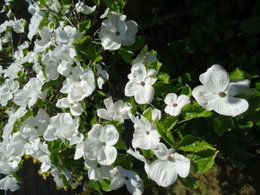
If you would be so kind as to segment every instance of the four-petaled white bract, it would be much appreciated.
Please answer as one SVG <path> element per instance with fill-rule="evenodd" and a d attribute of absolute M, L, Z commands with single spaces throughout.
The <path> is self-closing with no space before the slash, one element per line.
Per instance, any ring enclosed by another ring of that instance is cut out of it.
<path fill-rule="evenodd" d="M 191 102 L 188 96 L 184 95 L 177 96 L 175 93 L 171 93 L 167 94 L 164 100 L 165 104 L 167 104 L 167 105 L 164 110 L 166 113 L 172 116 L 178 116 L 181 112 L 182 107 L 183 107 Z"/>
<path fill-rule="evenodd" d="M 167 187 L 173 184 L 177 179 L 178 175 L 183 178 L 187 177 L 190 171 L 190 160 L 182 155 L 178 154 L 179 153 L 174 153 L 173 149 L 167 149 L 167 148 L 163 143 L 159 143 L 153 150 L 159 159 L 152 162 L 149 166 L 148 176 L 152 179 L 159 185 L 165 187 Z"/>
<path fill-rule="evenodd" d="M 117 130 L 114 126 L 109 124 L 109 125 L 104 126 L 104 127 L 99 124 L 95 124 L 92 128 L 88 133 L 88 138 L 85 142 L 84 151 L 85 158 L 89 159 L 90 160 L 96 160 L 102 165 L 110 165 L 116 160 L 117 154 L 117 150 L 114 146 L 117 142 L 119 138 L 119 134 Z"/>
<path fill-rule="evenodd" d="M 198 86 L 193 90 L 192 94 L 201 106 L 208 110 L 213 110 L 218 113 L 222 115 L 230 116 L 234 117 L 246 111 L 249 106 L 248 102 L 244 99 L 237 97 L 233 97 L 242 93 L 249 93 L 249 84 L 250 84 L 249 80 L 243 80 L 231 82 L 228 74 L 224 68 L 219 65 L 213 65 L 204 73 L 200 75 L 199 79 L 203 85 Z"/>
<path fill-rule="evenodd" d="M 115 50 L 120 49 L 121 45 L 125 46 L 129 46 L 134 44 L 135 42 L 135 36 L 137 32 L 137 23 L 132 20 L 130 20 L 126 21 L 126 16 L 119 13 L 113 12 L 109 13 L 108 14 L 108 19 L 106 19 L 102 22 L 101 29 L 99 33 L 99 38 L 101 41 L 101 43 L 105 50 Z"/>
<path fill-rule="evenodd" d="M 77 118 L 73 119 L 71 115 L 68 113 L 59 113 L 55 116 L 51 117 L 50 122 L 43 136 L 45 140 L 50 141 L 58 139 L 65 140 L 71 140 L 73 137 L 74 136 L 78 134 L 79 118 Z"/>
<path fill-rule="evenodd" d="M 134 122 L 134 127 L 135 129 L 132 142 L 132 145 L 134 148 L 147 149 L 145 150 L 150 149 L 154 146 L 160 143 L 160 136 L 156 129 L 155 125 L 149 122 L 149 120 L 142 116 L 140 117 L 142 118 L 136 118 Z"/>
<path fill-rule="evenodd" d="M 143 182 L 139 176 L 138 174 L 137 174 L 133 171 L 127 170 L 121 167 L 121 166 L 117 166 L 119 167 L 115 167 L 112 171 L 111 169 L 111 179 L 110 177 L 111 183 L 109 187 L 113 190 L 115 190 L 123 186 L 124 185 L 126 185 L 127 190 L 132 194 L 135 195 L 141 195 L 143 192 Z"/>
<path fill-rule="evenodd" d="M 131 108 L 130 106 L 126 104 L 121 100 L 119 100 L 113 103 L 112 97 L 111 97 L 104 99 L 104 102 L 106 109 L 102 108 L 97 110 L 97 115 L 101 118 L 111 121 L 112 120 L 119 121 L 123 123 L 124 121 L 124 119 L 128 119 L 129 118 L 128 113 Z"/>
<path fill-rule="evenodd" d="M 1 179 L 0 182 L 0 189 L 3 190 L 8 191 L 6 190 L 11 190 L 12 192 L 18 190 L 20 188 L 17 183 L 18 183 L 18 182 L 15 177 L 11 175 L 7 175 L 7 176 Z"/>
<path fill-rule="evenodd" d="M 125 95 L 129 97 L 134 96 L 135 100 L 138 104 L 147 104 L 151 103 L 154 97 L 154 93 L 155 93 L 154 89 L 152 86 L 156 81 L 157 80 L 155 77 L 157 73 L 158 72 L 154 69 L 150 69 L 146 70 L 146 68 L 143 63 L 138 63 L 134 65 L 133 65 L 131 69 L 131 72 L 128 76 L 129 82 L 126 84 L 125 89 Z"/>

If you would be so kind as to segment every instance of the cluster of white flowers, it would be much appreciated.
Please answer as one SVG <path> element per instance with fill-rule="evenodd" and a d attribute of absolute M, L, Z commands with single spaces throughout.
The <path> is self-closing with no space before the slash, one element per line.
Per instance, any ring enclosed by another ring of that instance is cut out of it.
<path fill-rule="evenodd" d="M 7 67 L 0 66 L 0 76 L 3 81 L 0 85 L 0 105 L 5 108 L 8 119 L 4 124 L 0 146 L 0 174 L 7 175 L 0 179 L 0 189 L 13 191 L 20 189 L 14 173 L 19 169 L 19 164 L 24 156 L 29 156 L 41 162 L 41 173 L 51 172 L 58 187 L 66 187 L 62 179 L 62 175 L 66 177 L 70 184 L 81 185 L 66 169 L 62 170 L 53 164 L 50 157 L 52 151 L 48 144 L 58 140 L 71 148 L 75 149 L 74 160 L 83 159 L 90 180 L 100 181 L 105 179 L 110 181 L 109 189 L 115 190 L 125 185 L 130 193 L 137 195 L 143 193 L 144 187 L 143 181 L 135 171 L 125 169 L 123 164 L 115 166 L 114 163 L 118 156 L 117 144 L 122 134 L 112 122 L 117 121 L 122 125 L 126 120 L 131 121 L 134 130 L 130 146 L 127 152 L 135 158 L 143 162 L 147 177 L 155 181 L 159 186 L 168 187 L 176 181 L 178 175 L 183 178 L 188 177 L 190 170 L 190 160 L 182 155 L 175 152 L 173 148 L 168 149 L 156 128 L 156 122 L 161 121 L 162 112 L 158 109 L 149 107 L 154 100 L 156 90 L 153 85 L 157 82 L 158 71 L 148 67 L 158 60 L 155 56 L 147 52 L 142 52 L 132 62 L 131 71 L 128 76 L 129 81 L 125 84 L 124 93 L 126 97 L 133 97 L 138 106 L 145 104 L 150 108 L 142 113 L 137 112 L 133 114 L 131 101 L 116 100 L 112 97 L 103 98 L 105 108 L 101 105 L 96 106 L 95 115 L 99 118 L 86 133 L 79 128 L 86 110 L 85 99 L 95 100 L 96 84 L 100 90 L 109 79 L 108 73 L 101 64 L 95 63 L 85 66 L 78 56 L 74 43 L 82 39 L 82 34 L 76 27 L 72 26 L 66 16 L 67 10 L 62 7 L 58 0 L 47 1 L 46 7 L 51 10 L 48 16 L 49 24 L 43 27 L 39 27 L 45 15 L 38 1 L 25 0 L 29 3 L 28 11 L 32 15 L 29 25 L 29 30 L 27 37 L 31 44 L 26 41 L 19 45 L 13 56 L 13 62 Z M 193 90 L 192 95 L 203 108 L 214 111 L 220 114 L 234 117 L 248 110 L 248 101 L 234 96 L 240 93 L 248 92 L 249 80 L 230 82 L 228 74 L 220 65 L 214 65 L 199 77 L 202 84 Z M 101 25 L 99 33 L 100 43 L 104 50 L 117 50 L 124 46 L 130 46 L 134 44 L 137 31 L 137 24 L 132 20 L 126 20 L 126 16 L 115 12 L 109 12 Z M 183 94 L 168 93 L 165 97 L 165 113 L 173 117 L 180 115 L 183 107 L 190 103 L 190 97 Z M 11 31 L 18 33 L 25 33 L 25 20 L 15 18 L 0 25 L 0 52 L 9 41 Z M 75 11 L 86 16 L 94 14 L 97 6 L 89 7 L 80 1 L 75 4 Z M 46 106 L 38 107 L 37 101 L 44 102 L 46 98 L 51 96 L 55 98 L 51 110 Z M 151 161 L 147 160 L 139 151 L 151 150 L 157 160 Z M 59 13 L 62 19 L 56 25 L 55 13 Z M 51 83 L 60 79 L 60 86 L 52 87 Z M 151 119 L 145 118 L 146 112 L 151 112 Z M 32 69 L 28 71 L 25 66 L 32 63 Z M 27 76 L 23 81 L 20 75 Z"/>

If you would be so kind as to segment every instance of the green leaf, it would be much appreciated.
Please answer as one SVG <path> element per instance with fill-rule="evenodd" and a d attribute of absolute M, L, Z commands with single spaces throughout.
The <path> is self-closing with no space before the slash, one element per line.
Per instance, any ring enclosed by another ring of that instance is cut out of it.
<path fill-rule="evenodd" d="M 240 129 L 245 129 L 252 128 L 253 127 L 253 123 L 254 122 L 250 121 L 244 119 L 239 120 L 236 124 Z"/>
<path fill-rule="evenodd" d="M 132 156 L 131 156 L 127 154 L 118 154 L 116 160 L 113 164 L 115 166 L 122 166 L 126 169 L 132 169 L 133 164 L 133 160 Z"/>
<path fill-rule="evenodd" d="M 220 136 L 229 131 L 230 131 L 235 128 L 232 118 L 231 118 L 227 116 L 224 116 L 220 115 L 216 117 L 213 120 L 213 126 L 214 132 L 218 134 Z"/>
<path fill-rule="evenodd" d="M 97 191 L 102 192 L 100 191 L 105 191 L 107 192 L 112 190 L 109 188 L 110 182 L 106 180 L 97 181 L 91 180 L 88 182 L 88 185 Z"/>
<path fill-rule="evenodd" d="M 161 82 L 165 84 L 169 84 L 170 77 L 167 73 L 161 72 L 157 75 L 157 77 Z"/>
<path fill-rule="evenodd" d="M 213 113 L 207 110 L 206 110 L 196 103 L 192 104 L 194 105 L 191 104 L 184 106 L 182 110 L 183 111 L 182 114 L 183 115 L 185 119 L 190 119 L 204 117 L 208 117 L 212 115 Z"/>
<path fill-rule="evenodd" d="M 254 35 L 260 32 L 260 17 L 253 17 L 249 18 L 243 21 L 240 25 L 240 29 L 245 33 L 252 35 Z"/>
<path fill-rule="evenodd" d="M 214 160 L 219 151 L 215 150 L 204 150 L 202 151 L 197 153 L 189 154 L 188 157 L 193 163 L 195 171 L 198 173 L 204 173 L 211 169 L 211 168 L 214 164 Z"/>
<path fill-rule="evenodd" d="M 232 79 L 250 79 L 253 77 L 250 75 L 244 71 L 243 71 L 238 68 L 235 69 L 237 70 L 235 70 L 229 74 L 231 80 Z"/>
<path fill-rule="evenodd" d="M 132 62 L 132 58 L 134 55 L 135 54 L 131 51 L 123 48 L 120 48 L 119 53 L 123 60 L 127 63 L 131 63 Z"/>
<path fill-rule="evenodd" d="M 178 146 L 178 149 L 187 152 L 198 152 L 206 150 L 216 150 L 215 148 L 210 145 L 205 141 L 202 139 L 198 137 L 190 136 L 192 135 L 187 135 L 181 140 Z"/>
<path fill-rule="evenodd" d="M 112 11 L 119 12 L 120 14 L 123 10 L 126 4 L 126 1 L 124 0 L 104 0 L 105 3 L 108 8 Z"/>
<path fill-rule="evenodd" d="M 184 186 L 192 189 L 198 189 L 198 186 L 196 181 L 197 181 L 195 177 L 190 174 L 188 177 L 184 178 L 179 178 L 179 179 Z"/>
<path fill-rule="evenodd" d="M 166 142 L 173 147 L 174 147 L 174 139 L 171 132 L 172 131 L 168 131 L 166 126 L 163 124 L 157 121 L 156 120 L 156 124 L 157 130 L 162 137 L 165 142 Z"/>
<path fill-rule="evenodd" d="M 121 136 L 120 136 L 118 141 L 115 145 L 115 146 L 117 149 L 128 150 L 128 149 L 127 145 L 126 145 L 124 140 L 123 140 Z"/>
<path fill-rule="evenodd" d="M 151 123 L 152 121 L 152 109 L 150 108 L 143 113 L 144 117 L 150 121 Z"/>
<path fill-rule="evenodd" d="M 185 84 L 185 86 L 182 86 L 181 90 L 181 94 L 182 94 L 186 95 L 190 97 L 192 94 L 192 89 L 188 86 L 190 85 Z"/>

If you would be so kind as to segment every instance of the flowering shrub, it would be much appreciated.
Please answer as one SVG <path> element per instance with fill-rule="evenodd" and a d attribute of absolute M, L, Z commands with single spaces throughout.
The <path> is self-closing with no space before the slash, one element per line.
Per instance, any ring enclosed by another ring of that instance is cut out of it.
<path fill-rule="evenodd" d="M 216 64 L 203 71 L 198 79 L 202 84 L 192 90 L 189 83 L 172 77 L 161 69 L 164 65 L 157 59 L 155 51 L 149 50 L 142 36 L 138 35 L 138 26 L 136 22 L 126 17 L 123 13 L 124 3 L 117 1 L 112 2 L 104 1 L 107 9 L 103 10 L 103 2 L 97 1 L 87 4 L 81 1 L 59 0 L 42 0 L 36 1 L 26 0 L 31 17 L 29 21 L 18 19 L 12 11 L 14 2 L 10 0 L 6 0 L 3 10 L 8 19 L 0 27 L 0 52 L 8 53 L 11 57 L 11 62 L 0 67 L 0 100 L 1 110 L 0 175 L 0 189 L 14 191 L 20 188 L 20 178 L 16 173 L 23 164 L 23 159 L 31 157 L 41 164 L 39 172 L 43 177 L 51 175 L 59 188 L 70 188 L 82 187 L 82 190 L 91 189 L 99 191 L 107 191 L 116 190 L 124 185 L 131 194 L 142 194 L 149 185 L 168 187 L 175 183 L 179 176 L 183 185 L 195 186 L 193 174 L 206 172 L 213 166 L 215 157 L 219 152 L 218 145 L 208 143 L 200 132 L 189 131 L 204 119 L 208 121 L 206 130 L 220 137 L 229 131 L 240 127 L 241 121 L 249 121 L 259 126 L 259 121 L 250 119 L 258 114 L 259 108 L 255 103 L 260 93 L 259 86 L 250 89 L 250 75 L 238 69 L 230 74 L 221 66 Z M 125 83 L 111 83 L 111 76 L 122 77 L 111 64 L 118 60 L 129 64 L 125 69 L 128 73 Z M 20 42 L 15 46 L 12 41 L 14 35 L 20 37 Z"/>

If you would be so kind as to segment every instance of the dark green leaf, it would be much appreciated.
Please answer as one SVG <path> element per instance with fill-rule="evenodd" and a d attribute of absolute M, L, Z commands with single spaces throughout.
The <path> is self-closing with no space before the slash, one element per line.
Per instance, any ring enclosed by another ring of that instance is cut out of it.
<path fill-rule="evenodd" d="M 205 141 L 202 139 L 198 137 L 190 136 L 192 135 L 187 135 L 181 140 L 178 146 L 178 149 L 183 151 L 190 152 L 198 152 L 206 150 L 216 150 L 215 148 L 210 145 Z"/>
<path fill-rule="evenodd" d="M 211 169 L 214 163 L 214 160 L 216 156 L 219 151 L 215 150 L 204 150 L 202 151 L 197 153 L 189 154 L 188 157 L 193 163 L 195 171 L 198 173 L 204 173 Z"/>
<path fill-rule="evenodd" d="M 234 123 L 232 119 L 233 118 L 231 118 L 227 116 L 224 116 L 220 115 L 216 117 L 213 120 L 213 128 L 215 133 L 216 133 L 220 136 L 227 132 L 232 130 L 233 128 L 234 130 Z"/>

